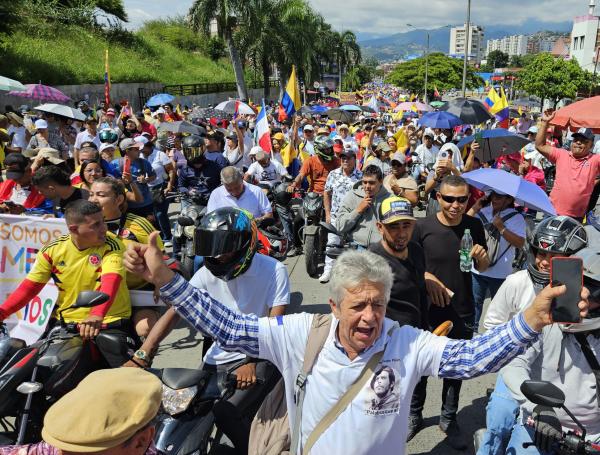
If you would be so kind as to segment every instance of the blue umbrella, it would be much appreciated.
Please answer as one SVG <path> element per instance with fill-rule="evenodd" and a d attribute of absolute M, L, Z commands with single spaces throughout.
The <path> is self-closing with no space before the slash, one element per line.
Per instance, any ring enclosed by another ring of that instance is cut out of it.
<path fill-rule="evenodd" d="M 420 125 L 432 128 L 450 129 L 456 126 L 464 124 L 464 123 L 460 118 L 453 114 L 443 111 L 437 111 L 435 112 L 429 112 L 423 115 L 419 122 Z"/>
<path fill-rule="evenodd" d="M 329 109 L 325 106 L 319 105 L 315 105 L 311 107 L 313 113 L 320 114 L 325 112 Z"/>
<path fill-rule="evenodd" d="M 481 132 L 481 146 L 475 156 L 483 162 L 494 160 L 503 155 L 511 154 L 520 150 L 529 143 L 529 140 L 522 136 L 504 129 L 498 128 Z M 473 135 L 463 138 L 457 145 L 461 151 L 464 146 L 474 141 L 477 135 Z"/>
<path fill-rule="evenodd" d="M 147 100 L 146 105 L 151 107 L 163 105 L 163 104 L 172 102 L 175 98 L 175 97 L 167 93 L 162 93 L 152 96 L 151 98 Z"/>
<path fill-rule="evenodd" d="M 339 107 L 340 109 L 351 112 L 362 112 L 363 110 L 360 106 L 349 104 L 351 105 L 343 105 Z"/>
<path fill-rule="evenodd" d="M 477 170 L 462 174 L 462 176 L 469 184 L 482 191 L 493 191 L 497 193 L 509 195 L 515 198 L 515 202 L 520 205 L 535 210 L 542 211 L 551 215 L 556 215 L 556 211 L 547 195 L 539 186 L 516 175 L 499 169 L 486 168 L 482 168 Z"/>

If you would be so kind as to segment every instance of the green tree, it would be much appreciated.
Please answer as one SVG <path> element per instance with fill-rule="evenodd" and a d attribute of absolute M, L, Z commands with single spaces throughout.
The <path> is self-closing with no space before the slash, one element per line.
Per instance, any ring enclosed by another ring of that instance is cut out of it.
<path fill-rule="evenodd" d="M 555 105 L 563 98 L 569 98 L 574 99 L 579 91 L 588 91 L 593 83 L 593 78 L 590 72 L 583 70 L 575 59 L 567 61 L 559 58 L 555 58 L 551 55 L 547 53 L 540 53 L 529 64 L 518 73 L 518 79 L 516 83 L 516 88 L 523 90 L 529 94 L 539 96 L 542 100 L 542 105 L 547 98 Z"/>
<path fill-rule="evenodd" d="M 345 73 L 343 78 L 342 85 L 342 90 L 347 91 L 353 91 L 361 86 L 361 77 L 360 71 L 361 67 L 357 66 L 350 69 Z"/>
<path fill-rule="evenodd" d="M 247 10 L 247 3 L 242 0 L 195 0 L 189 11 L 189 18 L 190 24 L 194 30 L 201 31 L 208 36 L 212 20 L 215 19 L 217 24 L 218 29 L 227 46 L 234 71 L 239 98 L 246 100 L 248 98 L 243 66 L 239 50 L 234 40 L 234 31 L 240 24 L 237 17 L 244 17 L 245 12 L 248 17 Z"/>
<path fill-rule="evenodd" d="M 209 58 L 213 61 L 217 61 L 222 58 L 226 56 L 226 47 L 224 41 L 219 37 L 214 36 L 208 39 L 206 43 L 206 52 Z"/>
<path fill-rule="evenodd" d="M 494 50 L 488 54 L 486 59 L 489 66 L 494 69 L 497 68 L 504 68 L 508 66 L 509 58 L 508 54 L 498 50 Z"/>
<path fill-rule="evenodd" d="M 531 54 L 526 54 L 528 55 L 514 55 L 510 57 L 509 65 L 512 67 L 521 68 L 523 68 L 535 58 L 535 55 Z"/>
<path fill-rule="evenodd" d="M 435 86 L 440 91 L 461 87 L 462 83 L 463 64 L 462 60 L 455 59 L 448 57 L 441 53 L 434 53 L 429 55 L 428 72 L 428 98 L 432 99 Z M 393 84 L 411 91 L 412 92 L 422 95 L 424 91 L 425 71 L 425 58 L 422 57 L 397 65 L 394 69 L 386 78 L 386 82 Z M 468 67 L 466 84 L 467 88 L 472 89 L 477 88 L 482 86 L 484 82 L 479 76 L 475 74 L 472 67 Z"/>
<path fill-rule="evenodd" d="M 339 75 L 339 80 L 342 81 L 342 76 L 346 68 L 356 66 L 361 60 L 361 54 L 360 47 L 357 42 L 356 36 L 352 31 L 346 30 L 337 35 L 337 44 L 336 48 L 338 69 Z"/>

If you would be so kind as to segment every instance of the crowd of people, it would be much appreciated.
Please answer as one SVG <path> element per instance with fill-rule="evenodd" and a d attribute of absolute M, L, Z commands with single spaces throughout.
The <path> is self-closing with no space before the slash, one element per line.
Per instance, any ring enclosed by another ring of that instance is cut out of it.
<path fill-rule="evenodd" d="M 487 428 L 478 454 L 541 453 L 535 446 L 522 447 L 535 436 L 527 422 L 533 408 L 520 391 L 522 381 L 533 378 L 549 380 L 564 389 L 569 407 L 588 428 L 588 440 L 600 440 L 600 399 L 596 379 L 598 372 L 581 351 L 589 348 L 598 357 L 598 307 L 585 288 L 578 306 L 590 322 L 583 331 L 551 323 L 551 300 L 565 291 L 563 287 L 549 287 L 551 258 L 573 256 L 593 243 L 600 158 L 594 152 L 594 133 L 585 127 L 573 133 L 552 128 L 552 110 L 533 118 L 529 113 L 513 121 L 511 130 L 529 140 L 528 145 L 487 162 L 479 159 L 480 143 L 476 139 L 461 150 L 456 144 L 466 137 L 500 125 L 465 125 L 451 129 L 423 128 L 417 115 L 355 114 L 352 122 L 331 120 L 324 114 L 297 114 L 284 118 L 269 107 L 270 147 L 264 149 L 255 133 L 257 115 L 203 117 L 196 106 L 182 111 L 170 104 L 135 113 L 129 104 L 93 109 L 84 101 L 77 106 L 87 117 L 80 122 L 55 115 L 9 108 L 0 118 L 0 160 L 4 173 L 0 188 L 0 213 L 64 218 L 69 233 L 42 247 L 33 268 L 16 290 L 0 305 L 0 323 L 26 305 L 51 278 L 60 290 L 50 329 L 60 309 L 65 321 L 78 323 L 81 337 L 88 340 L 109 329 L 126 344 L 134 339 L 134 356 L 108 353 L 109 366 L 149 367 L 162 341 L 181 318 L 215 342 L 205 353 L 201 368 L 211 373 L 234 370 L 238 389 L 225 406 L 214 408 L 216 423 L 240 453 L 247 453 L 253 416 L 280 376 L 284 380 L 291 432 L 297 435 L 302 453 L 404 453 L 404 447 L 423 427 L 428 375 L 444 378 L 439 426 L 451 448 L 465 450 L 471 437 L 462 431 L 457 418 L 462 380 L 500 370 L 487 410 Z M 290 197 L 307 192 L 323 197 L 323 220 L 336 227 L 323 244 L 326 253 L 344 245 L 350 248 L 337 259 L 327 253 L 319 283 L 330 283 L 331 329 L 307 382 L 305 401 L 299 405 L 295 391 L 314 317 L 308 314 L 286 314 L 292 287 L 285 264 L 258 252 L 258 226 L 267 221 L 281 226 L 289 245 L 287 256 L 302 255 L 302 238 L 289 207 Z M 557 213 L 554 217 L 531 210 L 500 189 L 484 192 L 469 185 L 462 174 L 481 168 L 503 169 L 545 189 L 553 169 L 550 200 Z M 202 259 L 201 266 L 189 280 L 164 258 L 178 259 L 181 247 L 174 243 L 170 213 L 174 194 L 201 196 L 207 209 L 194 233 L 194 254 Z M 101 451 L 133 442 L 142 449 L 114 453 L 153 453 L 149 426 L 159 407 L 142 396 L 144 419 L 114 435 Z M 75 443 L 47 416 L 44 445 L 76 453 L 94 451 Z M 313 432 L 328 413 L 364 374 L 373 376 L 315 439 Z M 170 307 L 162 314 L 153 307 L 132 304 L 129 290 L 150 290 Z M 93 308 L 70 308 L 80 291 L 91 289 L 107 293 L 110 300 Z M 185 119 L 197 127 L 195 133 L 173 133 L 163 126 Z M 103 376 L 95 372 L 64 400 L 97 385 Z M 370 85 L 365 88 L 388 98 L 401 94 L 394 88 Z M 463 271 L 461 252 L 467 234 L 472 243 L 467 253 L 473 264 Z M 430 331 L 450 320 L 449 337 L 435 337 Z M 156 395 L 156 384 L 139 372 L 146 393 Z M 575 428 L 567 415 L 558 415 L 565 430 Z M 516 259 L 525 252 L 524 265 Z"/>

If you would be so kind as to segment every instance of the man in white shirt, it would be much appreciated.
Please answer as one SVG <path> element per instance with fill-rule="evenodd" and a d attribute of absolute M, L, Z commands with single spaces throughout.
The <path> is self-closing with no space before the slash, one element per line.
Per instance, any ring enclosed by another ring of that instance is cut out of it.
<path fill-rule="evenodd" d="M 439 148 L 433 145 L 434 135 L 431 130 L 426 130 L 423 136 L 423 143 L 415 149 L 420 165 L 414 168 L 413 176 L 419 183 L 419 176 L 426 178 L 429 173 L 426 166 L 433 166 L 436 162 Z"/>
<path fill-rule="evenodd" d="M 75 164 L 78 165 L 80 164 L 79 156 L 79 152 L 82 147 L 82 144 L 86 142 L 93 142 L 98 150 L 102 144 L 99 138 L 97 130 L 97 120 L 93 117 L 88 117 L 85 121 L 85 130 L 77 134 L 74 146 L 74 156 Z"/>
<path fill-rule="evenodd" d="M 10 125 L 7 131 L 11 141 L 7 147 L 7 151 L 14 152 L 22 152 L 26 150 L 28 142 L 27 134 L 27 130 L 23 125 L 23 119 L 19 116 L 12 112 L 8 112 L 6 115 L 9 120 Z"/>
<path fill-rule="evenodd" d="M 351 136 L 349 132 L 349 126 L 346 124 L 341 124 L 338 129 L 338 135 L 333 138 L 336 139 L 341 139 L 343 143 L 345 150 L 351 149 L 355 154 L 358 153 L 358 145 L 354 137 Z"/>
<path fill-rule="evenodd" d="M 261 150 L 255 154 L 256 161 L 251 164 L 244 176 L 244 181 L 257 184 L 265 184 L 271 187 L 281 182 L 284 177 L 291 179 L 285 167 L 280 162 L 271 159 L 270 155 Z"/>
<path fill-rule="evenodd" d="M 257 223 L 264 219 L 273 217 L 272 208 L 264 192 L 258 186 L 244 182 L 242 173 L 235 166 L 229 166 L 222 169 L 220 175 L 222 185 L 214 190 L 211 194 L 207 206 L 207 212 L 211 212 L 219 208 L 226 207 L 236 207 L 247 211 L 251 213 Z"/>

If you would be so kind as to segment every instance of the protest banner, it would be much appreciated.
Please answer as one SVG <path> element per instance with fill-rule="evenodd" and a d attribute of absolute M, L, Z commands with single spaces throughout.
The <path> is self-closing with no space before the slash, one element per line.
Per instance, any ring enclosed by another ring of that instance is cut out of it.
<path fill-rule="evenodd" d="M 340 92 L 339 95 L 340 102 L 338 103 L 341 105 L 355 104 L 357 103 L 356 96 L 356 92 Z"/>

